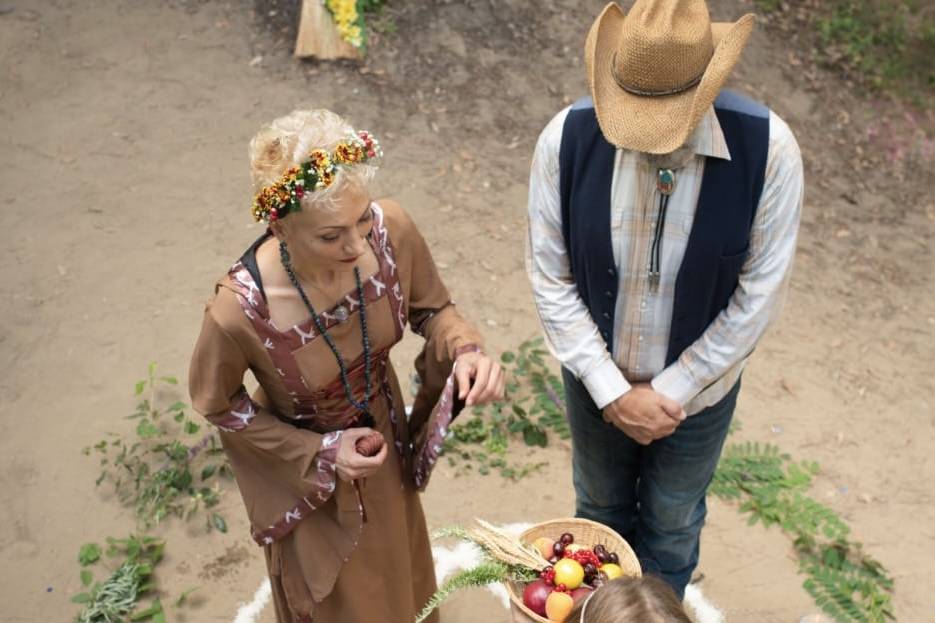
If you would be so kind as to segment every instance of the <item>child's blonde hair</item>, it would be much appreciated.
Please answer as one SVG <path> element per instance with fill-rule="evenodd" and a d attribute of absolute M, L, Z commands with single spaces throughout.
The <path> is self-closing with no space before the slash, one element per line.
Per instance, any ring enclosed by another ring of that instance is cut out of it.
<path fill-rule="evenodd" d="M 579 602 L 566 619 L 566 623 L 692 623 L 671 587 L 658 577 L 649 574 L 640 578 L 626 577 L 618 578 L 609 582 Z"/>

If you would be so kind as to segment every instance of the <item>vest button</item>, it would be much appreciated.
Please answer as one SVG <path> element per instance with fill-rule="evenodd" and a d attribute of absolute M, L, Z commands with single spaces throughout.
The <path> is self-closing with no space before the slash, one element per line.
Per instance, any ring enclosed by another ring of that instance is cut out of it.
<path fill-rule="evenodd" d="M 610 314 L 608 312 L 604 312 L 603 315 L 604 318 L 606 319 L 610 319 Z"/>
<path fill-rule="evenodd" d="M 611 268 L 609 269 L 608 270 L 608 274 L 612 276 L 614 276 L 616 272 L 615 269 Z"/>
<path fill-rule="evenodd" d="M 605 296 L 608 298 L 612 298 L 613 296 L 612 292 L 608 290 L 609 291 L 605 291 Z"/>

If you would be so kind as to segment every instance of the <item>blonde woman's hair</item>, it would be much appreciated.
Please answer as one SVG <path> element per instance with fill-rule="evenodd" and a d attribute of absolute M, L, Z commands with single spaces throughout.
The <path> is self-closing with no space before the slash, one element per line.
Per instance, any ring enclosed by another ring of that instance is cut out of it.
<path fill-rule="evenodd" d="M 255 193 L 268 185 L 275 183 L 286 170 L 303 162 L 312 150 L 321 149 L 331 153 L 339 142 L 355 134 L 355 129 L 339 115 L 324 109 L 310 110 L 296 110 L 285 116 L 276 119 L 259 131 L 250 142 L 249 150 L 251 174 Z M 346 167 L 340 166 L 333 184 L 326 188 L 306 194 L 301 201 L 304 206 L 313 205 L 326 208 L 333 207 L 333 197 L 349 184 L 358 184 L 366 188 L 375 174 L 376 166 L 364 163 Z"/>
<path fill-rule="evenodd" d="M 566 623 L 692 623 L 671 587 L 658 577 L 650 575 L 646 575 L 640 578 L 624 577 L 612 580 L 578 603 L 566 619 Z"/>

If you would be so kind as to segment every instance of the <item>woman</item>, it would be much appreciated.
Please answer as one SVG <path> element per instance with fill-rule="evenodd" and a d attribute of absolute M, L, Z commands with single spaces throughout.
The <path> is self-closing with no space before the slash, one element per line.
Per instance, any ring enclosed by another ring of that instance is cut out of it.
<path fill-rule="evenodd" d="M 215 297 L 208 303 L 189 373 L 193 407 L 217 426 L 246 507 L 254 539 L 264 547 L 279 622 L 410 622 L 436 588 L 427 530 L 417 491 L 424 487 L 451 419 L 462 406 L 489 402 L 503 397 L 504 377 L 501 368 L 481 351 L 481 337 L 456 311 L 421 235 L 404 211 L 392 201 L 372 201 L 367 189 L 381 148 L 367 132 L 357 132 L 333 112 L 296 111 L 260 131 L 251 143 L 251 169 L 257 193 L 252 215 L 270 226 L 217 284 Z M 406 323 L 427 342 L 415 365 L 422 383 L 408 419 L 388 350 L 401 339 Z M 251 397 L 243 387 L 243 375 L 249 368 L 260 387 Z"/>

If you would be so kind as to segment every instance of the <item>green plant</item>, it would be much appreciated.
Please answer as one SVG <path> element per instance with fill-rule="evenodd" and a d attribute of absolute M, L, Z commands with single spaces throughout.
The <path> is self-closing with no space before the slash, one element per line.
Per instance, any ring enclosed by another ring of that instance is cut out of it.
<path fill-rule="evenodd" d="M 501 532 L 495 533 L 486 532 L 487 538 L 481 539 L 474 533 L 460 526 L 452 526 L 437 531 L 432 535 L 433 539 L 452 537 L 476 545 L 482 553 L 480 562 L 472 568 L 458 572 L 452 576 L 433 594 L 417 617 L 415 623 L 421 623 L 437 608 L 454 593 L 463 588 L 484 586 L 489 584 L 508 581 L 529 582 L 539 577 L 539 570 L 518 563 L 516 558 L 510 558 L 510 554 L 518 544 Z M 502 558 L 505 552 L 512 562 L 505 562 Z M 484 522 L 485 526 L 493 528 Z"/>
<path fill-rule="evenodd" d="M 570 438 L 570 433 L 564 411 L 564 389 L 561 379 L 548 367 L 548 353 L 542 346 L 542 337 L 524 341 L 516 352 L 506 351 L 500 357 L 509 378 L 504 401 L 487 407 L 472 409 L 473 417 L 452 427 L 451 432 L 443 447 L 443 453 L 447 455 L 449 464 L 470 471 L 477 465 L 477 472 L 485 475 L 496 469 L 503 478 L 518 480 L 539 469 L 547 463 L 509 463 L 506 458 L 510 444 L 522 442 L 526 447 L 548 447 L 549 432 L 563 439 Z"/>
<path fill-rule="evenodd" d="M 71 597 L 73 602 L 84 606 L 75 619 L 78 623 L 121 623 L 125 621 L 141 621 L 150 620 L 154 623 L 165 623 L 165 616 L 159 599 L 155 598 L 148 607 L 142 610 L 136 610 L 139 601 L 154 592 L 152 580 L 153 570 L 163 557 L 164 541 L 146 535 L 141 537 L 131 536 L 125 539 L 107 538 L 108 546 L 107 555 L 112 558 L 123 557 L 121 563 L 106 579 L 91 586 L 94 577 L 89 569 L 83 568 L 80 573 L 82 585 L 90 589 Z M 86 544 L 80 549 L 79 558 L 83 567 L 96 563 L 100 555 L 100 548 L 95 544 Z M 86 555 L 91 551 L 96 552 L 96 557 Z"/>
<path fill-rule="evenodd" d="M 799 20 L 793 27 L 807 25 L 814 29 L 819 61 L 879 90 L 889 91 L 905 97 L 920 105 L 931 105 L 931 96 L 935 90 L 935 66 L 930 62 L 935 52 L 935 17 L 929 3 L 919 0 L 892 2 L 885 0 L 832 0 L 790 10 L 787 4 L 776 0 L 755 0 L 760 11 L 777 14 L 781 21 Z"/>
<path fill-rule="evenodd" d="M 711 493 L 728 500 L 739 501 L 741 512 L 748 513 L 750 525 L 761 522 L 766 526 L 777 525 L 792 538 L 802 573 L 806 576 L 803 586 L 823 610 L 837 621 L 848 623 L 874 623 L 893 618 L 891 600 L 893 581 L 880 563 L 862 552 L 861 546 L 849 539 L 850 528 L 836 512 L 805 494 L 820 467 L 815 462 L 795 462 L 775 446 L 747 442 L 743 444 L 732 444 L 723 453 L 710 488 Z"/>
<path fill-rule="evenodd" d="M 430 598 L 416 619 L 416 623 L 421 623 L 437 608 L 455 592 L 461 589 L 471 587 L 480 587 L 493 583 L 503 581 L 509 577 L 509 567 L 503 563 L 492 560 L 488 560 L 472 568 L 458 572 L 445 581 L 441 588 Z"/>
<path fill-rule="evenodd" d="M 133 506 L 139 525 L 146 530 L 171 515 L 190 519 L 201 510 L 205 512 L 207 529 L 227 530 L 226 522 L 220 514 L 210 510 L 218 504 L 221 491 L 219 478 L 232 476 L 226 458 L 215 434 L 210 432 L 194 443 L 188 441 L 202 429 L 200 425 L 187 416 L 185 403 L 175 402 L 163 410 L 157 400 L 163 387 L 176 385 L 178 380 L 170 376 L 157 376 L 155 363 L 150 363 L 146 378 L 135 383 L 134 394 L 139 400 L 135 412 L 127 418 L 136 421 L 135 438 L 128 440 L 116 435 L 110 440 L 102 440 L 92 447 L 84 449 L 84 454 L 99 453 L 102 471 L 95 484 L 111 483 L 114 491 L 122 503 Z"/>

